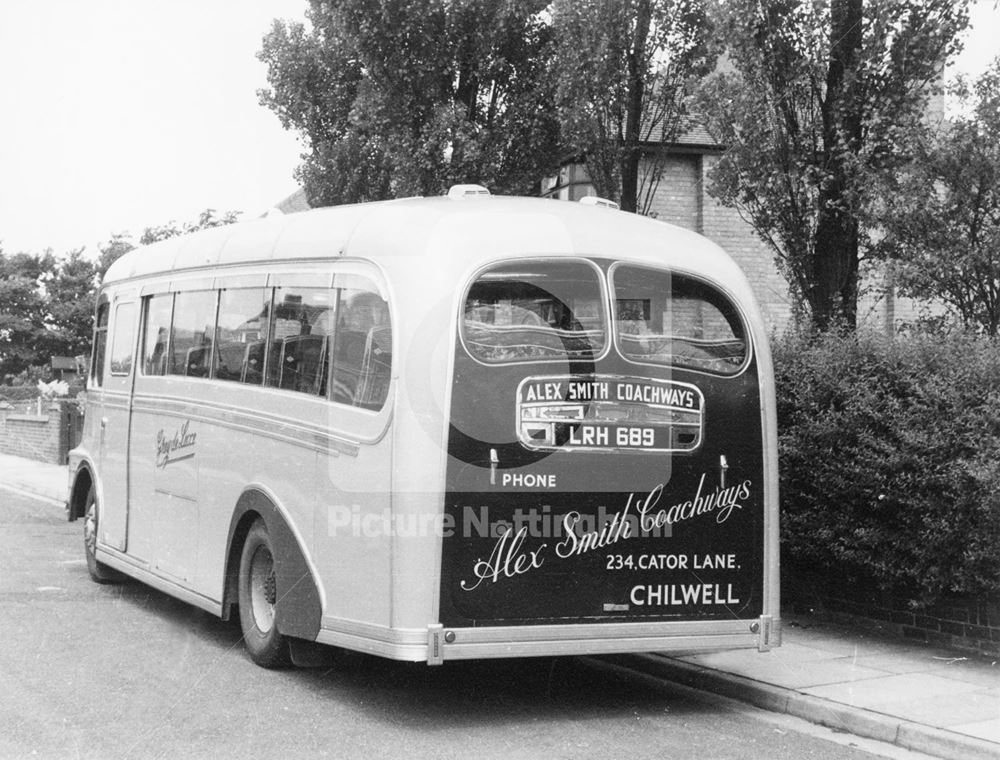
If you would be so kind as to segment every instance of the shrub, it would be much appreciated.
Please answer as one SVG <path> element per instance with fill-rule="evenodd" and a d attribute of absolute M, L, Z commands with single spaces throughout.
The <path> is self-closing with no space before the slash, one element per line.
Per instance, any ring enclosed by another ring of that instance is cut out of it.
<path fill-rule="evenodd" d="M 931 603 L 944 593 L 975 595 L 1000 591 L 1000 342 L 963 334 L 917 334 L 888 338 L 867 334 L 831 335 L 790 335 L 775 342 L 781 482 L 783 550 L 791 565 L 836 575 L 846 583 L 866 583 L 908 598 L 917 605 Z"/>
<path fill-rule="evenodd" d="M 5 401 L 9 403 L 13 403 L 30 400 L 33 400 L 39 396 L 38 388 L 34 386 L 14 385 L 0 385 L 0 401 Z"/>

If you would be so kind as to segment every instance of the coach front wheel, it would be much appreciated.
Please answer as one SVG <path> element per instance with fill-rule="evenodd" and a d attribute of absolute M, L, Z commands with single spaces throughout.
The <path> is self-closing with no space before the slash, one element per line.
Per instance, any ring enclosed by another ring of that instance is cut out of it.
<path fill-rule="evenodd" d="M 90 577 L 97 583 L 104 584 L 115 582 L 120 579 L 120 575 L 114 570 L 103 563 L 99 562 L 96 557 L 96 546 L 97 542 L 99 513 L 95 488 L 91 485 L 88 492 L 84 508 L 85 517 L 84 522 L 84 541 L 86 561 Z"/>

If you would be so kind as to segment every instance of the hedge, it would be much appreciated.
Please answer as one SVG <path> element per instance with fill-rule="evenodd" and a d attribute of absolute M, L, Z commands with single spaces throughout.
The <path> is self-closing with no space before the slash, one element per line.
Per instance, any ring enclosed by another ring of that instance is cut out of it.
<path fill-rule="evenodd" d="M 963 334 L 918 334 L 893 337 L 860 334 L 789 335 L 774 342 L 780 452 L 783 560 L 788 564 L 903 596 L 916 606 L 931 604 L 943 595 L 995 595 L 1000 589 L 1000 342 Z"/>
<path fill-rule="evenodd" d="M 0 401 L 5 401 L 9 403 L 13 403 L 35 399 L 40 395 L 37 386 L 28 386 L 22 385 L 20 386 L 0 386 Z"/>

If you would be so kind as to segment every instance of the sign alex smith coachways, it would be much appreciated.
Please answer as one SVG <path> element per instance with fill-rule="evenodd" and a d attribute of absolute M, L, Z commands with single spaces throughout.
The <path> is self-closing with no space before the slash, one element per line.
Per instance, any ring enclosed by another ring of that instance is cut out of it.
<path fill-rule="evenodd" d="M 448 625 L 540 624 L 579 621 L 751 619 L 763 613 L 763 463 L 759 447 L 760 427 L 756 374 L 751 371 L 738 378 L 716 378 L 676 372 L 658 378 L 608 373 L 526 376 L 491 367 L 491 374 L 464 383 L 490 398 L 508 398 L 518 441 L 505 446 L 503 408 L 487 416 L 472 398 L 453 401 L 453 426 L 466 433 L 452 438 L 445 519 L 456 531 L 445 535 L 442 574 L 442 622 Z"/>

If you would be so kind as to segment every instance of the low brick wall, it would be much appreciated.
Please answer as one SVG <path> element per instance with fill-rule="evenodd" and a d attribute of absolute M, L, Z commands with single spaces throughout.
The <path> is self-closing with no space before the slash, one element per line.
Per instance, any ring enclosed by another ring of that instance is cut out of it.
<path fill-rule="evenodd" d="M 69 450 L 78 444 L 82 425 L 82 412 L 79 404 L 72 401 L 61 400 L 36 403 L 13 405 L 0 401 L 0 453 L 18 456 L 54 464 L 67 464 Z"/>
<path fill-rule="evenodd" d="M 952 597 L 926 607 L 914 608 L 906 601 L 881 592 L 860 590 L 855 584 L 847 588 L 830 580 L 790 573 L 783 583 L 783 604 L 793 612 L 809 613 L 835 621 L 879 630 L 900 637 L 945 647 L 954 650 L 992 657 L 1000 656 L 1000 599 Z"/>

